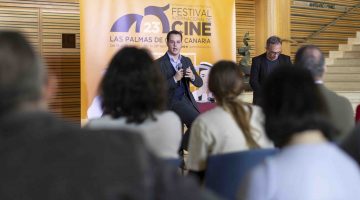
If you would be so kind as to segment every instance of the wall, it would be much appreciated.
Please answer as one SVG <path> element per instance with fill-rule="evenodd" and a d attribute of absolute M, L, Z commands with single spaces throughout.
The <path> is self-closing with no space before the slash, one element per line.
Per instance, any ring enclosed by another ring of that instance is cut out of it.
<path fill-rule="evenodd" d="M 76 123 L 80 123 L 80 53 L 79 34 L 80 30 L 79 11 L 79 0 L 49 0 L 45 1 L 39 0 L 35 1 L 7 0 L 0 0 L 0 29 L 15 29 L 23 31 L 33 45 L 44 59 L 49 69 L 49 74 L 57 78 L 57 87 L 55 96 L 51 99 L 50 106 L 51 110 L 61 116 Z M 76 34 L 76 48 L 62 48 L 62 33 L 69 33 Z"/>
<path fill-rule="evenodd" d="M 265 52 L 266 41 L 269 36 L 276 35 L 283 39 L 282 47 L 282 51 L 285 55 L 290 53 L 290 8 L 290 0 L 254 0 L 255 4 L 256 32 L 255 36 L 256 44 L 256 49 L 257 55 L 261 54 L 261 53 Z"/>
<path fill-rule="evenodd" d="M 51 110 L 66 118 L 76 122 L 80 121 L 80 60 L 79 31 L 80 27 L 79 16 L 79 0 L 38 0 L 34 1 L 18 0 L 0 0 L 0 28 L 14 28 L 24 31 L 32 43 L 43 57 L 48 65 L 50 74 L 55 74 L 58 80 L 58 85 L 57 92 L 51 102 Z M 334 9 L 316 8 L 294 4 L 295 0 L 236 0 L 236 48 L 243 46 L 242 37 L 248 30 L 250 34 L 251 57 L 261 54 L 264 50 L 265 41 L 267 37 L 272 34 L 277 34 L 286 39 L 290 39 L 294 41 L 291 45 L 291 54 L 293 55 L 302 40 L 341 15 L 345 12 Z M 360 9 L 358 8 L 319 35 L 308 41 L 309 42 L 319 46 L 327 54 L 329 50 L 337 50 L 338 44 L 347 42 L 347 37 L 355 37 L 355 32 L 360 30 Z M 76 49 L 65 49 L 61 47 L 61 33 L 72 33 L 76 34 Z M 339 7 L 345 7 L 349 8 L 359 3 L 359 0 L 328 0 L 319 2 L 332 3 Z M 288 20 L 286 17 L 289 13 L 291 17 L 289 29 L 283 26 Z M 237 63 L 242 56 L 237 55 Z M 288 29 L 292 31 L 286 37 Z M 316 2 L 308 0 L 303 2 Z M 287 10 L 286 6 L 292 8 Z M 269 17 L 274 18 L 269 21 Z"/>
<path fill-rule="evenodd" d="M 337 18 L 345 13 L 346 9 L 350 9 L 354 6 L 360 4 L 360 0 L 334 0 L 312 1 L 306 0 L 299 1 L 293 0 L 291 3 L 291 37 L 294 41 L 291 46 L 291 54 L 294 55 L 296 51 L 303 41 L 306 38 L 320 29 L 333 21 Z M 338 44 L 346 44 L 348 38 L 355 37 L 356 31 L 360 31 L 360 8 L 357 8 L 343 18 L 337 21 L 334 25 L 330 26 L 318 35 L 307 41 L 305 43 L 318 45 L 327 57 L 330 50 L 338 50 Z M 308 3 L 319 3 L 314 6 L 305 5 Z"/>
<path fill-rule="evenodd" d="M 250 54 L 251 52 L 251 57 L 257 56 L 256 55 L 256 50 L 255 52 L 256 47 L 255 36 L 255 1 L 253 0 L 237 0 L 235 1 L 236 17 L 236 47 L 239 48 L 243 46 L 243 37 L 246 32 L 249 32 L 250 36 L 250 40 L 249 43 L 251 47 Z M 237 59 L 237 63 L 239 62 L 242 56 L 241 57 L 238 53 L 236 57 Z"/>

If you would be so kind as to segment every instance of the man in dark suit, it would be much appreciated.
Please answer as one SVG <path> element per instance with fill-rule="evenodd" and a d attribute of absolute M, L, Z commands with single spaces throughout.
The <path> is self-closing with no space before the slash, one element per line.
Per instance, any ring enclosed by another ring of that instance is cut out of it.
<path fill-rule="evenodd" d="M 196 102 L 191 92 L 189 87 L 190 83 L 197 87 L 201 87 L 203 83 L 201 78 L 197 74 L 193 65 L 190 59 L 180 54 L 181 49 L 182 45 L 182 35 L 180 31 L 172 30 L 167 35 L 166 41 L 168 49 L 164 56 L 160 57 L 157 61 L 160 65 L 160 69 L 163 75 L 167 82 L 168 90 L 168 109 L 172 110 L 179 115 L 181 120 L 187 127 L 188 131 L 184 134 L 182 144 L 181 143 L 182 149 L 187 149 L 188 140 L 189 136 L 189 130 L 192 123 L 199 114 L 199 110 Z"/>
<path fill-rule="evenodd" d="M 347 98 L 338 95 L 324 86 L 323 78 L 326 70 L 325 60 L 323 55 L 320 49 L 313 45 L 306 45 L 298 49 L 295 56 L 295 66 L 303 67 L 308 69 L 312 74 L 314 79 L 318 86 L 320 91 L 324 97 L 329 113 L 329 119 L 331 123 L 336 128 L 338 134 L 334 136 L 336 140 L 341 140 L 348 135 L 355 125 L 354 118 L 354 111 L 350 102 Z"/>
<path fill-rule="evenodd" d="M 272 36 L 267 39 L 266 46 L 266 52 L 258 56 L 253 58 L 252 61 L 250 76 L 250 80 L 249 81 L 253 91 L 253 104 L 259 105 L 261 98 L 261 88 L 266 78 L 271 72 L 275 68 L 280 65 L 291 64 L 290 57 L 281 53 L 282 49 L 282 42 L 280 38 L 276 36 Z"/>

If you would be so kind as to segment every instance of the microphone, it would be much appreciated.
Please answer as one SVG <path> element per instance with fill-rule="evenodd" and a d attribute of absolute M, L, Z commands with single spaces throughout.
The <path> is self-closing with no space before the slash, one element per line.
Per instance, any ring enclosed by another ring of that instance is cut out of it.
<path fill-rule="evenodd" d="M 188 67 L 183 67 L 183 66 L 181 62 L 177 64 L 176 67 L 178 70 L 183 69 L 183 76 L 185 77 L 186 72 L 186 68 Z"/>
<path fill-rule="evenodd" d="M 182 68 L 182 63 L 181 62 L 176 65 L 177 70 L 183 69 Z"/>

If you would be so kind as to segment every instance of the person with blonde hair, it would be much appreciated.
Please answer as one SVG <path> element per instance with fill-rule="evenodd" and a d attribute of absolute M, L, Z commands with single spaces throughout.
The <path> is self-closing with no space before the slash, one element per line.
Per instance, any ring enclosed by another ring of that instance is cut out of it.
<path fill-rule="evenodd" d="M 244 102 L 241 100 L 240 96 L 244 88 L 243 75 L 240 66 L 231 61 L 220 61 L 215 64 L 211 70 L 209 76 L 209 89 L 213 94 L 216 100 L 218 106 L 211 110 L 199 116 L 195 121 L 191 129 L 189 148 L 189 155 L 187 167 L 190 171 L 195 172 L 202 178 L 206 168 L 207 156 L 233 152 L 272 146 L 265 136 L 263 125 L 264 119 L 261 108 Z"/>

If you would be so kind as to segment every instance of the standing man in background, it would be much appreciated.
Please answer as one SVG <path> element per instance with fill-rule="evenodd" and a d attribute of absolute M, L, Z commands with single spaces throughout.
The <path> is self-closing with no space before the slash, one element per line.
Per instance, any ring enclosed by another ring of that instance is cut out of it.
<path fill-rule="evenodd" d="M 250 80 L 249 81 L 253 91 L 253 104 L 258 105 L 260 104 L 261 96 L 261 88 L 266 78 L 271 72 L 275 68 L 280 65 L 291 64 L 290 57 L 281 53 L 282 49 L 282 40 L 276 36 L 272 36 L 267 39 L 266 44 L 266 52 L 258 56 L 253 58 L 252 61 L 250 76 Z"/>
<path fill-rule="evenodd" d="M 189 131 L 192 123 L 199 114 L 199 110 L 196 102 L 191 92 L 189 87 L 190 83 L 197 87 L 201 87 L 203 83 L 202 79 L 198 76 L 192 63 L 190 59 L 180 54 L 182 46 L 182 33 L 176 30 L 172 30 L 167 34 L 166 41 L 168 49 L 164 56 L 160 57 L 157 61 L 159 63 L 161 72 L 166 80 L 168 88 L 168 109 L 172 110 L 179 115 L 182 122 L 187 126 L 187 130 L 183 137 L 181 145 L 181 149 L 187 149 L 189 135 Z"/>

